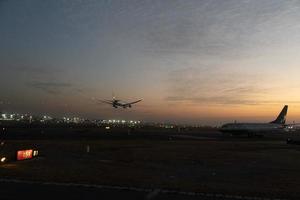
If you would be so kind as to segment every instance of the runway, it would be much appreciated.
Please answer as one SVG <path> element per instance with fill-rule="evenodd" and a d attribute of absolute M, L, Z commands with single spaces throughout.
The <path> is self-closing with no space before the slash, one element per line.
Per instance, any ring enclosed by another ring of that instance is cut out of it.
<path fill-rule="evenodd" d="M 88 199 L 118 199 L 122 198 L 139 199 L 244 199 L 252 200 L 273 199 L 300 199 L 299 189 L 300 165 L 299 156 L 300 148 L 296 145 L 287 145 L 285 139 L 286 135 L 261 138 L 233 137 L 222 137 L 217 131 L 182 132 L 178 133 L 174 131 L 162 132 L 145 130 L 128 132 L 90 130 L 78 131 L 73 129 L 63 134 L 64 129 L 55 131 L 47 130 L 43 132 L 44 136 L 24 135 L 24 139 L 17 137 L 6 141 L 4 152 L 13 152 L 17 149 L 33 146 L 39 150 L 41 156 L 36 159 L 20 162 L 11 161 L 0 165 L 0 190 L 2 199 L 19 199 L 28 196 L 36 195 L 52 199 L 58 195 L 69 198 Z M 33 136 L 33 139 L 25 137 Z"/>
<path fill-rule="evenodd" d="M 130 187 L 99 185 L 83 184 L 67 183 L 45 182 L 38 182 L 21 180 L 11 179 L 0 179 L 0 187 L 1 199 L 9 200 L 10 199 L 19 199 L 25 197 L 29 199 L 53 199 L 57 198 L 80 199 L 149 199 L 182 200 L 180 199 L 193 200 L 193 199 L 208 200 L 273 200 L 272 198 L 262 197 L 255 197 L 234 195 L 213 193 L 206 193 L 188 192 L 171 190 L 157 189 L 150 189 Z M 276 200 L 284 200 L 282 199 L 276 198 Z"/>

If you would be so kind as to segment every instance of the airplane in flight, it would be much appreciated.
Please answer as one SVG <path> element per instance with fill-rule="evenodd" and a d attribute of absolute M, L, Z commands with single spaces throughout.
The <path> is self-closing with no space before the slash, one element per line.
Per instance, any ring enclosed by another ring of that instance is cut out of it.
<path fill-rule="evenodd" d="M 242 134 L 248 134 L 249 137 L 257 135 L 264 133 L 282 133 L 286 131 L 288 127 L 292 126 L 290 125 L 285 123 L 286 121 L 286 117 L 288 109 L 288 105 L 285 105 L 284 107 L 278 116 L 275 120 L 268 123 L 231 123 L 225 124 L 221 127 L 220 131 L 225 134 L 227 133 L 235 135 Z"/>
<path fill-rule="evenodd" d="M 106 103 L 111 105 L 115 108 L 121 107 L 125 109 L 127 108 L 131 108 L 133 104 L 135 104 L 143 100 L 141 99 L 131 102 L 125 102 L 121 100 L 117 99 L 114 96 L 112 100 L 97 100 L 103 103 Z"/>

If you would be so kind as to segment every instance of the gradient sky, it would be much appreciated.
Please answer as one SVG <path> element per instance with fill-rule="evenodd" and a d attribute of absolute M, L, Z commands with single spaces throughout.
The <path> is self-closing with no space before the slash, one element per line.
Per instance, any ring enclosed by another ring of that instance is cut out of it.
<path fill-rule="evenodd" d="M 83 0 L 55 0 L 51 1 L 29 0 L 22 1 L 14 0 L 0 0 L 0 107 L 2 111 L 41 114 L 48 114 L 56 116 L 70 115 L 93 118 L 119 118 L 199 124 L 218 124 L 235 120 L 240 121 L 270 121 L 278 114 L 284 104 L 290 105 L 288 121 L 300 121 L 300 3 L 296 0 L 162 0 L 119 0 Z M 112 93 L 123 100 L 134 100 L 141 97 L 145 100 L 130 109 L 114 109 L 106 105 L 96 103 L 92 98 L 111 99 Z"/>

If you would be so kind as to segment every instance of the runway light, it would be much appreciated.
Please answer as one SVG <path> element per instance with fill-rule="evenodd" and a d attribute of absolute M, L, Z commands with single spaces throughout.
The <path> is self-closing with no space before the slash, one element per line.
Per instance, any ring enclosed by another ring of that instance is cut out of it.
<path fill-rule="evenodd" d="M 108 130 L 111 128 L 108 126 L 106 127 L 104 128 Z"/>
<path fill-rule="evenodd" d="M 2 162 L 2 163 L 6 161 L 6 157 L 2 157 L 0 161 Z"/>

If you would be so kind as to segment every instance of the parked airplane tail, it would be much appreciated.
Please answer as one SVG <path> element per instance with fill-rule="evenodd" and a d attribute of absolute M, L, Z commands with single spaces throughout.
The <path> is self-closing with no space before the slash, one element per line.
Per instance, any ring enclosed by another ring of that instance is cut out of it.
<path fill-rule="evenodd" d="M 284 107 L 278 116 L 277 119 L 269 123 L 280 124 L 285 124 L 286 120 L 286 117 L 288 109 L 288 105 L 285 105 Z"/>

